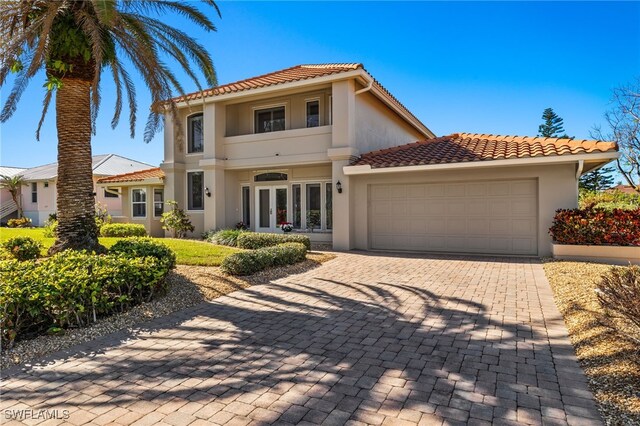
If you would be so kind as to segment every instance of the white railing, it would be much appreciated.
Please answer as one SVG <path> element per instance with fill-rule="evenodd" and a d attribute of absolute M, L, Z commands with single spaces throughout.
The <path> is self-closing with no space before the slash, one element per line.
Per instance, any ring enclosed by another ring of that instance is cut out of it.
<path fill-rule="evenodd" d="M 3 203 L 0 207 L 0 219 L 1 219 L 17 211 L 17 207 L 16 203 L 12 200 Z"/>

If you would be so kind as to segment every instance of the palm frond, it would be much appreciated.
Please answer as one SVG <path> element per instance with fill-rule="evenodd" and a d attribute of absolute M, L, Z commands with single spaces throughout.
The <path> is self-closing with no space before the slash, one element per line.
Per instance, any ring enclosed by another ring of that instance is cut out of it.
<path fill-rule="evenodd" d="M 54 92 L 49 90 L 48 92 L 47 90 L 45 97 L 43 101 L 43 108 L 40 120 L 39 120 L 36 132 L 36 140 L 39 141 L 40 139 L 40 134 L 41 128 L 44 122 L 49 106 Z"/>

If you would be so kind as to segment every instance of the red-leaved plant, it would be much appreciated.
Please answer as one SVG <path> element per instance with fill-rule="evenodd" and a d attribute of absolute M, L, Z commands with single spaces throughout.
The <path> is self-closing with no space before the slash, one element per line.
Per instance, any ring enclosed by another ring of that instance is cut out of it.
<path fill-rule="evenodd" d="M 585 245 L 605 245 L 640 246 L 640 210 L 628 210 L 614 209 L 609 211 L 602 209 L 584 208 L 586 209 L 565 209 L 557 210 L 552 226 L 549 231 L 555 243 L 562 244 Z"/>

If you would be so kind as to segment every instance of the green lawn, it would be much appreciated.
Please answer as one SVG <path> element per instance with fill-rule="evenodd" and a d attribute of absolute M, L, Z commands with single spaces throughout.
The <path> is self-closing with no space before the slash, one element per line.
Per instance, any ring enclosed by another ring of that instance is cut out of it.
<path fill-rule="evenodd" d="M 225 257 L 241 250 L 225 246 L 216 245 L 202 241 L 182 239 L 162 238 L 154 238 L 165 244 L 173 250 L 176 254 L 178 264 L 187 265 L 219 266 Z M 2 227 L 0 230 L 0 243 L 17 236 L 28 236 L 42 243 L 43 247 L 42 254 L 46 255 L 47 250 L 54 242 L 54 238 L 44 238 L 44 228 L 8 228 Z M 106 247 L 110 247 L 117 242 L 119 238 L 104 237 L 100 239 L 100 243 Z"/>

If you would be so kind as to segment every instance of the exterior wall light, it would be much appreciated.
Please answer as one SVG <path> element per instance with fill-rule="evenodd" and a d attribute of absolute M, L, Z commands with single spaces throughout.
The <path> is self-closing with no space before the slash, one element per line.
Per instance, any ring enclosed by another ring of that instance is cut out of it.
<path fill-rule="evenodd" d="M 336 184 L 336 188 L 338 193 L 342 193 L 343 189 L 342 190 L 342 185 L 340 181 L 337 181 Z"/>
<path fill-rule="evenodd" d="M 211 193 L 208 187 L 205 187 L 205 194 L 207 197 L 211 197 Z"/>

